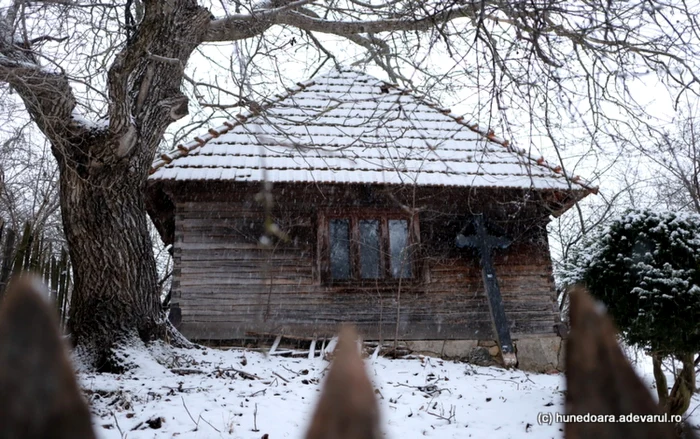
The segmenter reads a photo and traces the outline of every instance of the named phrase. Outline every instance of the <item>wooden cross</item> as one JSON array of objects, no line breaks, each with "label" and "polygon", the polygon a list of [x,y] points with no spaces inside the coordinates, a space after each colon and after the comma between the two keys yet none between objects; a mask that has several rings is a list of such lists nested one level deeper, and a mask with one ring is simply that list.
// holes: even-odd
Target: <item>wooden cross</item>
[{"label": "wooden cross", "polygon": [[475,235],[465,236],[460,233],[456,239],[456,245],[460,248],[469,247],[476,248],[479,253],[483,279],[486,291],[495,334],[506,367],[515,366],[517,362],[508,324],[491,254],[493,248],[507,248],[511,242],[508,238],[488,235],[482,214],[474,215],[473,223],[475,230]]}]

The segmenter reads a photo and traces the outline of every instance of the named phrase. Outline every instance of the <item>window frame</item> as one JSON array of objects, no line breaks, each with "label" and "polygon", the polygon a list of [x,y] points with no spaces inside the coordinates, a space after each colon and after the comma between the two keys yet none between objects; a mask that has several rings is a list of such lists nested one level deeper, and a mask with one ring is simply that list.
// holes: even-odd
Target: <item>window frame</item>
[{"label": "window frame", "polygon": [[[321,284],[342,286],[385,285],[411,284],[419,282],[420,274],[416,247],[419,243],[419,226],[417,213],[412,215],[401,211],[386,209],[358,208],[347,208],[321,211],[318,216],[318,256],[317,266]],[[360,278],[360,229],[359,224],[361,220],[377,220],[379,224],[379,230],[380,250],[379,254],[381,278]],[[345,219],[349,220],[350,277],[346,279],[335,279],[331,277],[330,243],[330,220]],[[390,251],[389,220],[405,220],[407,224],[407,248],[412,249],[410,257],[411,277],[396,278],[392,276]]]}]

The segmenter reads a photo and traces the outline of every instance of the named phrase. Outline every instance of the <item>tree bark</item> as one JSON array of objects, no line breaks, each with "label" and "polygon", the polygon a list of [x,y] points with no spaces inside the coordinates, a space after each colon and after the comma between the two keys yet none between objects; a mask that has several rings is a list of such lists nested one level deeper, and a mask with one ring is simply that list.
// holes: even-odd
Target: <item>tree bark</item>
[{"label": "tree bark", "polygon": [[657,352],[652,352],[651,354],[653,366],[653,373],[655,380],[659,406],[664,410],[666,409],[669,395],[668,392],[668,385],[667,380],[662,368],[663,356]]},{"label": "tree bark", "polygon": [[147,224],[144,193],[149,170],[163,134],[171,123],[187,114],[187,99],[180,91],[184,66],[192,52],[201,42],[209,24],[211,14],[192,0],[173,0],[166,2],[148,2],[144,18],[137,32],[117,56],[107,76],[110,99],[108,126],[96,127],[84,126],[52,140],[52,151],[59,164],[62,217],[74,273],[74,284],[68,328],[74,344],[87,354],[96,370],[119,372],[127,365],[114,353],[120,346],[137,338],[146,341],[179,335],[173,330],[161,308],[156,266]]},{"label": "tree bark", "polygon": [[88,176],[83,176],[63,164],[61,168],[60,185],[64,228],[74,272],[74,284],[68,328],[74,342],[92,354],[95,366],[100,370],[118,371],[121,366],[110,357],[113,348],[132,337],[146,341],[164,337],[167,328],[160,303],[155,261],[145,215],[144,187],[145,179],[139,173],[127,170],[125,165],[106,167]]},{"label": "tree bark", "polygon": [[695,388],[695,371],[693,358],[693,354],[683,354],[676,357],[682,364],[682,368],[675,378],[675,382],[667,402],[666,411],[669,415],[681,415],[685,413],[689,407],[692,395]]}]

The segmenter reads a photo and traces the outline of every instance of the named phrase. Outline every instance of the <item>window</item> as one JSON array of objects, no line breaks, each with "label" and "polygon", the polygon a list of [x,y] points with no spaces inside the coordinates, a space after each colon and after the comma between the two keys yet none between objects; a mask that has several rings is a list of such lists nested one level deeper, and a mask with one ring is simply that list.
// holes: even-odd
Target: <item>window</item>
[{"label": "window", "polygon": [[409,228],[410,220],[398,214],[378,213],[354,213],[343,215],[329,215],[320,222],[322,229],[319,235],[322,247],[327,250],[321,251],[322,259],[321,265],[325,280],[332,282],[353,281],[366,281],[410,279],[414,277],[414,271],[411,245],[413,240]]},{"label": "window", "polygon": [[390,253],[391,267],[391,275],[395,278],[411,278],[411,269],[408,259],[408,226],[406,220],[388,220],[389,230]]},{"label": "window", "polygon": [[351,277],[350,266],[350,245],[349,220],[345,219],[335,219],[330,221],[331,278],[336,279],[347,279]]}]

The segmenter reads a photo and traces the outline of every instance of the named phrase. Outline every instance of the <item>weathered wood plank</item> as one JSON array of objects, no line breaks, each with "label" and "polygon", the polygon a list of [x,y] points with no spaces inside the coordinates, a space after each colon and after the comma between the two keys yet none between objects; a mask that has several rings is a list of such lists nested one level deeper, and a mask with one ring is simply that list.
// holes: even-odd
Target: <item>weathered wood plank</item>
[{"label": "weathered wood plank", "polygon": [[[481,325],[465,330],[459,325],[445,325],[438,332],[433,325],[412,325],[411,330],[403,333],[401,340],[493,340],[493,336],[488,331],[490,322],[484,321]],[[245,328],[251,328],[251,324],[245,323],[233,324],[209,322],[187,322],[182,325],[182,333],[194,338],[190,334],[198,334],[197,340],[216,339],[229,340],[251,338],[245,336]],[[282,334],[296,335],[303,334],[310,337],[329,338],[336,334],[339,328],[339,324],[324,324],[310,325],[271,325],[247,330],[255,332],[268,332]],[[393,339],[395,325],[388,323],[380,325],[375,322],[357,324],[356,327],[366,341]],[[526,328],[528,332],[522,334],[517,331],[512,331],[515,339],[522,335],[542,334],[547,335],[552,333],[539,331],[535,328]]]},{"label": "weathered wood plank", "polygon": [[[173,284],[173,296],[182,308],[182,330],[185,335],[196,338],[243,338],[247,330],[265,331],[280,328],[298,333],[336,330],[340,321],[357,321],[373,335],[394,334],[397,285],[326,286],[320,277],[321,266],[316,255],[327,251],[317,238],[325,228],[317,226],[323,219],[309,214],[304,196],[297,197],[298,205],[285,205],[281,200],[273,218],[293,239],[288,243],[277,242],[275,249],[264,248],[257,243],[262,233],[262,210],[252,201],[181,201],[177,203],[174,251],[176,274]],[[459,221],[445,222],[446,215],[429,216],[420,219],[421,228],[415,232],[424,244],[418,252],[426,282],[410,282],[402,284],[400,335],[409,339],[434,339],[436,333],[445,339],[491,339],[487,303],[477,257],[458,253],[452,243],[435,237],[455,238],[446,223],[458,225]],[[511,324],[511,332],[551,333],[556,316],[551,268],[547,253],[534,244],[542,234],[543,226],[529,231],[516,231],[519,238],[509,250],[495,252],[494,263],[499,274],[505,311]],[[318,206],[330,205],[353,196],[344,191],[317,198]],[[455,200],[454,218],[459,218],[459,200]],[[244,200],[244,194],[236,193],[237,199]],[[251,188],[253,195],[260,188]]]}]

